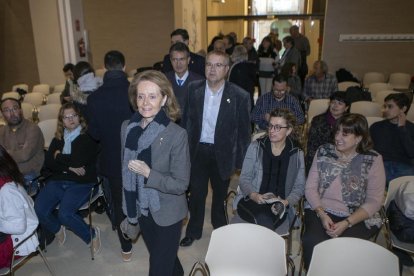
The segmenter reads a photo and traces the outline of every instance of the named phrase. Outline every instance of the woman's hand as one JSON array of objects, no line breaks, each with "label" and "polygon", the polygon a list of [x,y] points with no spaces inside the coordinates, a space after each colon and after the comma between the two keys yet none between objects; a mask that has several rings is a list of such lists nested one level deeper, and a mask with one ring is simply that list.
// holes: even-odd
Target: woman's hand
[{"label": "woman's hand", "polygon": [[151,170],[147,164],[143,161],[139,160],[130,160],[128,165],[128,169],[133,172],[141,175],[145,177],[146,178],[148,178],[150,174],[150,170]]},{"label": "woman's hand", "polygon": [[332,225],[331,229],[326,231],[327,234],[333,238],[341,236],[343,232],[347,229],[349,224],[348,223],[346,220],[342,220]]},{"label": "woman's hand", "polygon": [[57,154],[60,154],[62,152],[58,150],[56,150],[54,154],[54,159],[56,159]]},{"label": "woman's hand", "polygon": [[327,231],[327,232],[331,230],[334,224],[332,220],[326,213],[322,212],[320,212],[319,215],[322,225]]},{"label": "woman's hand", "polygon": [[75,168],[71,167],[69,167],[69,170],[73,172],[77,175],[80,176],[84,176],[86,172],[84,168],[84,167]]},{"label": "woman's hand", "polygon": [[251,199],[258,204],[264,204],[265,202],[265,197],[263,195],[256,192],[252,192],[249,196],[250,200]]}]

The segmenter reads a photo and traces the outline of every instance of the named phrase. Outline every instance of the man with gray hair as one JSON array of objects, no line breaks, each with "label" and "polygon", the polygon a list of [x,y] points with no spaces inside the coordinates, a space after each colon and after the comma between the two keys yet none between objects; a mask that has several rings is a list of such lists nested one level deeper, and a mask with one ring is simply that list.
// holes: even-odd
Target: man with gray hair
[{"label": "man with gray hair", "polygon": [[332,94],[338,90],[337,80],[336,77],[328,73],[328,67],[325,61],[319,60],[314,63],[313,68],[313,74],[305,80],[304,88],[303,92],[305,99],[309,101],[313,99],[329,99]]}]

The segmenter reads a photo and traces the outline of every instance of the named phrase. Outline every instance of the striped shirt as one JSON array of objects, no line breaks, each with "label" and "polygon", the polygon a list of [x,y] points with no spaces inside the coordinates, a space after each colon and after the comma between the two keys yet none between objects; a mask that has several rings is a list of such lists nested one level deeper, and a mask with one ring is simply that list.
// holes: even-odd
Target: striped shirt
[{"label": "striped shirt", "polygon": [[285,108],[290,110],[295,116],[298,124],[304,124],[304,115],[299,102],[296,97],[295,97],[287,93],[284,98],[280,102],[274,97],[273,92],[268,92],[263,95],[259,97],[253,110],[252,111],[251,118],[252,122],[258,125],[260,129],[267,129],[268,123],[265,118],[265,114],[270,112],[276,108]]}]

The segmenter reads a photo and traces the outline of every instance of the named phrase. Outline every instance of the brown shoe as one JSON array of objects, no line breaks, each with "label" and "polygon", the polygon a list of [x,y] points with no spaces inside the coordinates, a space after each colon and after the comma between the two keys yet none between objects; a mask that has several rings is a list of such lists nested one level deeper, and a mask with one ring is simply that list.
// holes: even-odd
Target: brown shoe
[{"label": "brown shoe", "polygon": [[63,246],[66,240],[66,231],[64,226],[62,225],[59,231],[59,232],[56,233],[55,236],[57,239],[60,246]]}]

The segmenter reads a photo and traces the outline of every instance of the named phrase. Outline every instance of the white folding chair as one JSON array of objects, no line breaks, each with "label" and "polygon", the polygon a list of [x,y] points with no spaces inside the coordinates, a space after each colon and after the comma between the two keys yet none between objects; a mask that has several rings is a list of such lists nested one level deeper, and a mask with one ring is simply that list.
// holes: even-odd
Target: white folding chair
[{"label": "white folding chair", "polygon": [[45,100],[45,94],[40,92],[31,92],[33,93],[29,93],[24,96],[23,102],[30,103],[36,107],[41,105],[44,104]]},{"label": "white folding chair", "polygon": [[379,82],[375,83],[371,83],[368,89],[371,95],[372,100],[375,101],[376,101],[376,95],[379,91],[392,90],[392,86],[390,84],[382,82],[378,83]]},{"label": "white folding chair", "polygon": [[47,104],[61,104],[61,99],[60,101],[61,94],[60,92],[56,92],[56,93],[49,94],[47,97]]},{"label": "white folding chair", "polygon": [[312,120],[313,117],[322,113],[326,112],[329,106],[330,99],[315,99],[310,102],[308,111],[307,116],[307,123],[310,124]]},{"label": "white folding chair", "polygon": [[57,127],[57,122],[58,122],[57,118],[55,119],[50,119],[39,122],[38,125],[42,132],[44,137],[45,143],[44,147],[45,147],[46,150],[49,146],[53,138],[54,138]]},{"label": "white folding chair", "polygon": [[377,72],[366,72],[363,78],[363,86],[364,88],[368,88],[371,83],[380,82],[385,82],[385,76],[383,73]]},{"label": "white folding chair", "polygon": [[62,93],[65,87],[65,84],[57,84],[59,85],[55,85],[53,89],[53,93],[59,93],[60,95],[61,91]]},{"label": "white folding chair", "polygon": [[191,276],[199,269],[208,275],[219,276],[249,276],[253,275],[268,276],[276,276],[287,275],[285,240],[274,232],[262,226],[245,223],[226,225],[214,230],[213,230],[207,253],[205,259],[205,263],[199,262],[195,263],[190,273]]},{"label": "white folding chair", "polygon": [[381,90],[383,91],[379,91],[376,93],[375,102],[382,106],[384,104],[384,100],[388,95],[398,93],[402,93],[394,90]]},{"label": "white folding chair", "polygon": [[13,92],[5,92],[2,94],[2,98],[1,98],[2,100],[7,98],[11,98],[15,99],[20,100],[21,98],[20,94],[17,92],[11,91]]},{"label": "white folding chair", "polygon": [[47,104],[39,107],[38,110],[38,116],[39,122],[42,121],[50,119],[57,119],[58,117],[59,111],[61,107],[61,104],[59,103],[50,103],[52,104]]},{"label": "white folding chair", "polygon": [[414,243],[406,243],[399,240],[397,238],[390,229],[389,223],[388,219],[386,215],[386,211],[390,203],[395,197],[396,193],[401,185],[407,182],[414,182],[414,176],[403,176],[390,181],[385,201],[384,205],[381,209],[381,215],[383,219],[385,227],[385,231],[384,231],[388,249],[397,248],[404,251],[408,252],[412,254],[414,253]]},{"label": "white folding chair", "polygon": [[375,275],[376,276],[399,276],[398,257],[388,250],[373,242],[361,239],[345,237],[340,237],[324,241],[315,246],[313,251],[312,258],[307,275],[308,276],[359,276]]},{"label": "white folding chair", "polygon": [[346,82],[342,82],[338,83],[338,90],[344,92],[350,87],[354,87],[355,86],[360,87],[362,86],[358,83],[357,82],[345,81]]},{"label": "white folding chair", "polygon": [[21,104],[21,108],[23,112],[23,117],[29,120],[33,121],[33,111],[34,107],[33,105],[29,103],[24,102],[22,103]]},{"label": "white folding chair", "polygon": [[20,84],[13,85],[12,90],[13,91],[17,91],[18,88],[25,90],[27,92],[29,92],[29,88],[27,84],[22,83]]},{"label": "white folding chair", "polygon": [[29,239],[33,237],[35,235],[37,239],[36,229],[34,232],[16,245],[14,246],[13,251],[12,261],[11,262],[10,267],[8,267],[0,269],[0,275],[14,275],[16,269],[22,265],[24,264],[27,259],[28,258],[35,253],[39,253],[39,254],[43,260],[43,261],[51,275],[55,275],[53,270],[43,253],[39,246],[37,246],[36,251],[31,254],[26,256],[22,256],[22,257],[18,259],[14,259],[17,254],[20,246]]},{"label": "white folding chair", "polygon": [[353,113],[357,113],[365,116],[366,117],[382,117],[382,114],[381,105],[375,102],[365,101],[358,101],[360,102],[355,102],[351,104],[350,112]]},{"label": "white folding chair", "polygon": [[406,73],[391,73],[389,79],[389,83],[393,88],[400,89],[408,89],[410,85],[411,81],[411,75]]},{"label": "white folding chair", "polygon": [[370,117],[366,117],[368,123],[368,127],[369,127],[373,124],[380,121],[384,120],[384,118],[382,117],[374,117],[368,116]]},{"label": "white folding chair", "polygon": [[43,95],[48,95],[50,92],[50,86],[47,84],[38,84],[33,86],[32,92],[39,92],[45,94]]}]

